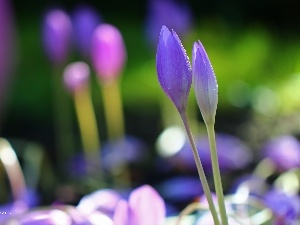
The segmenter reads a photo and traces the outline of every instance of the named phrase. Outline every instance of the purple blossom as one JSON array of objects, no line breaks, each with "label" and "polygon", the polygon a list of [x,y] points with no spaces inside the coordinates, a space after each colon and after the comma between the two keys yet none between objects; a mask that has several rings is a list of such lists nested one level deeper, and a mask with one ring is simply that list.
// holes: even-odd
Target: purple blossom
[{"label": "purple blossom", "polygon": [[121,195],[116,191],[109,189],[101,189],[85,196],[82,198],[76,208],[82,213],[85,215],[89,215],[93,213],[94,212],[98,212],[103,213],[112,218],[115,212],[115,209],[118,203],[121,199]]},{"label": "purple blossom", "polygon": [[114,221],[115,225],[163,225],[165,221],[165,205],[163,199],[159,195],[153,188],[148,185],[144,185],[136,189],[131,192],[128,202],[124,201],[120,201],[116,208],[114,217]]},{"label": "purple blossom", "polygon": [[124,42],[122,36],[120,32],[117,28],[112,25],[108,24],[102,24],[97,27],[94,32],[92,37],[91,44],[91,58],[93,65],[100,80],[105,81],[116,79],[120,75],[125,63],[126,59],[126,51]]},{"label": "purple blossom", "polygon": [[148,13],[146,21],[146,29],[147,37],[151,42],[154,46],[157,45],[157,37],[159,34],[161,27],[164,25],[171,29],[176,30],[179,36],[183,36],[187,34],[191,26],[191,12],[189,6],[183,2],[180,2],[172,0],[150,0],[148,6]]},{"label": "purple blossom", "polygon": [[267,206],[273,211],[275,218],[275,224],[273,225],[291,225],[296,224],[296,221],[300,219],[300,197],[295,195],[290,196],[284,193],[275,190],[268,192],[264,197],[264,201]]},{"label": "purple blossom", "polygon": [[275,164],[276,168],[280,171],[285,171],[294,168],[300,167],[300,143],[295,137],[287,135],[286,136],[282,136],[271,140],[265,145],[264,150],[264,156],[268,158]]},{"label": "purple blossom", "polygon": [[95,10],[91,7],[87,5],[80,5],[74,10],[72,18],[73,26],[74,30],[74,34],[76,46],[80,52],[85,57],[89,55],[92,35],[97,26],[101,23],[101,19],[99,15],[96,10]]},{"label": "purple blossom", "polygon": [[71,21],[68,15],[62,10],[55,9],[48,12],[45,16],[43,24],[43,28],[42,33],[44,49],[51,62],[55,65],[60,65],[66,61],[69,51],[71,40],[71,36],[72,28]]},{"label": "purple blossom", "polygon": [[69,64],[65,69],[63,75],[64,83],[67,89],[71,92],[75,92],[83,88],[87,87],[88,82],[90,73],[90,71],[89,67],[86,63],[82,62],[76,62]]},{"label": "purple blossom", "polygon": [[163,26],[160,33],[159,42],[157,49],[156,58],[156,66],[158,77],[159,82],[162,88],[167,95],[174,103],[179,113],[183,113],[186,109],[187,101],[192,81],[192,73],[190,63],[187,55],[185,49],[184,49],[180,40],[175,31],[171,31],[165,26]]},{"label": "purple blossom", "polygon": [[206,124],[210,123],[214,123],[217,106],[218,98],[218,87],[214,71],[211,64],[207,54],[201,42],[199,41],[194,43],[192,56],[193,78],[194,86],[197,102],[204,120]]}]

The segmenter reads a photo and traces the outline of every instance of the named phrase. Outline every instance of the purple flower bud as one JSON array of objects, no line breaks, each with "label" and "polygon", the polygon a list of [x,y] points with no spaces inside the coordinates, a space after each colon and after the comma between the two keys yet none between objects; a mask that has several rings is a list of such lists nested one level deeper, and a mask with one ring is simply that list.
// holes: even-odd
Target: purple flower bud
[{"label": "purple flower bud", "polygon": [[268,142],[264,148],[264,155],[270,159],[272,160],[276,167],[279,171],[285,171],[294,168],[300,167],[300,143],[295,137],[286,135],[286,136],[279,137]]},{"label": "purple flower bud", "polygon": [[72,19],[73,20],[74,34],[75,38],[76,46],[80,52],[83,56],[87,56],[90,52],[90,47],[92,35],[97,26],[99,25],[101,20],[100,17],[96,11],[92,8],[86,5],[81,5],[75,9]]},{"label": "purple flower bud", "polygon": [[125,47],[122,36],[118,29],[112,25],[106,24],[102,24],[97,27],[93,34],[91,44],[91,59],[97,74],[101,80],[109,80],[114,79],[119,76],[124,66],[126,59],[126,52]]},{"label": "purple flower bud", "polygon": [[191,19],[192,21],[191,10],[185,2],[180,2],[172,0],[150,0],[148,7],[148,14],[146,20],[146,26],[147,38],[155,45],[157,45],[157,37],[163,24],[171,29],[176,30],[179,36],[183,36],[187,34],[191,26]]},{"label": "purple flower bud", "polygon": [[90,72],[89,66],[86,63],[82,62],[75,62],[70,64],[65,68],[63,77],[66,88],[71,92],[75,92],[87,86],[88,81]]},{"label": "purple flower bud", "polygon": [[156,65],[158,77],[159,82],[162,88],[167,95],[174,103],[179,113],[183,113],[186,109],[187,101],[192,81],[192,75],[190,63],[188,57],[184,48],[180,40],[175,31],[170,32],[166,26],[163,26],[160,33],[159,42],[157,49],[156,60]]},{"label": "purple flower bud", "polygon": [[68,15],[64,11],[56,9],[56,10],[49,11],[46,15],[43,26],[42,37],[43,35],[43,42],[46,53],[49,58],[54,64],[59,65],[65,62],[67,58],[70,43],[71,33],[72,28],[70,19]]},{"label": "purple flower bud", "polygon": [[201,42],[199,41],[194,43],[193,50],[192,59],[194,90],[195,88],[196,99],[202,115],[204,120],[206,124],[215,122],[215,116],[217,107],[218,97],[218,87],[214,71],[211,64],[207,54]]}]

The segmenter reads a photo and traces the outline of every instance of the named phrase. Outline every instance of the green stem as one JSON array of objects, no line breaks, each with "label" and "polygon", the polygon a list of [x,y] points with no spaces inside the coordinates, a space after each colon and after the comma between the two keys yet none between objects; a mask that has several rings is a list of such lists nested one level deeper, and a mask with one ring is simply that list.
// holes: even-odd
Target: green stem
[{"label": "green stem", "polygon": [[222,225],[228,225],[228,219],[225,207],[225,204],[223,191],[221,178],[220,173],[219,164],[218,160],[216,144],[215,137],[214,125],[215,124],[211,123],[210,124],[206,124],[207,128],[209,142],[210,148],[213,173],[213,175],[215,186],[218,202],[221,219]]},{"label": "green stem", "polygon": [[217,214],[212,198],[208,183],[204,172],[202,164],[200,158],[198,154],[197,148],[190,129],[187,118],[185,113],[180,113],[183,123],[191,145],[194,158],[198,172],[203,189],[208,202],[209,208],[211,212],[214,222],[215,225],[220,225]]}]

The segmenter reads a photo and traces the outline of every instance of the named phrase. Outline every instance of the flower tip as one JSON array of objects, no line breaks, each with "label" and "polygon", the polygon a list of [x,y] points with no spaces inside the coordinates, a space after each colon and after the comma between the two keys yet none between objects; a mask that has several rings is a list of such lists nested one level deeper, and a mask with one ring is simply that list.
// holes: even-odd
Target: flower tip
[{"label": "flower tip", "polygon": [[65,69],[63,75],[64,82],[67,89],[71,92],[75,92],[80,89],[85,87],[87,84],[88,79],[89,77],[90,71],[89,67],[86,63],[82,62],[76,62],[69,64]]}]

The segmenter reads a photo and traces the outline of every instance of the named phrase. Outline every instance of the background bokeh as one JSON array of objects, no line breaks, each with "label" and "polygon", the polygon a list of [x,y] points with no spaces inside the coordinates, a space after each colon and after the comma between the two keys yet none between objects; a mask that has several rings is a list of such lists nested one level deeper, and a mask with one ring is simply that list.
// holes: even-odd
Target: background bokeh
[{"label": "background bokeh", "polygon": [[[274,136],[289,134],[299,137],[300,125],[299,111],[300,107],[300,38],[299,27],[300,17],[299,12],[300,2],[294,0],[280,1],[231,1],[211,0],[202,1],[190,0],[185,2],[189,6],[192,18],[189,33],[181,38],[189,56],[191,56],[192,43],[198,39],[204,44],[215,70],[219,86],[219,101],[216,122],[216,131],[234,135],[242,139],[257,154],[264,142]],[[13,15],[13,30],[16,36],[11,41],[14,53],[10,84],[7,88],[5,104],[1,105],[0,136],[13,140],[22,140],[40,144],[48,154],[50,164],[56,165],[59,160],[59,152],[55,147],[51,84],[52,68],[43,50],[41,32],[43,16],[47,9],[58,6],[71,13],[81,1],[21,1],[10,1]],[[144,141],[150,150],[149,158],[156,156],[155,141],[164,127],[161,105],[169,102],[160,88],[156,77],[155,60],[156,48],[146,31],[146,24],[149,2],[136,0],[124,1],[114,0],[93,1],[83,1],[96,9],[104,22],[112,24],[119,28],[123,36],[127,50],[128,58],[121,80],[121,89],[124,106],[126,133],[137,137]],[[107,139],[101,96],[94,71],[91,78],[92,96],[101,138],[103,142]],[[147,160],[143,166],[145,178],[138,178],[142,174],[136,173],[137,181],[154,183],[160,180],[159,169],[152,171],[156,161]],[[81,146],[74,107],[70,96],[67,106],[71,109],[72,130],[76,145],[74,152],[81,152]],[[190,96],[190,112],[200,123],[202,120],[192,92]],[[59,172],[54,170],[55,187],[65,179]],[[68,62],[82,60],[74,47]],[[44,203],[51,203],[56,193],[48,189],[50,197],[43,199]],[[203,125],[193,125],[201,131]]]}]

